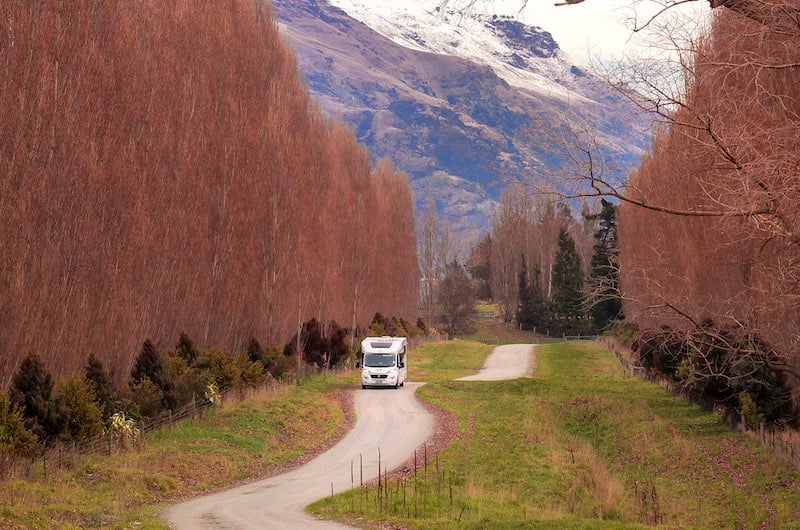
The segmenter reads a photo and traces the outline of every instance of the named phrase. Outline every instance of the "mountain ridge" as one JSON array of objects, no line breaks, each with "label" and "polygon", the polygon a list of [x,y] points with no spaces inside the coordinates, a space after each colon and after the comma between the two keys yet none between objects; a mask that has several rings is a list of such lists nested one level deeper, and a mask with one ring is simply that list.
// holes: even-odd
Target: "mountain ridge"
[{"label": "mountain ridge", "polygon": [[[275,5],[283,34],[297,52],[300,68],[324,111],[342,117],[377,158],[387,157],[409,174],[419,210],[432,198],[443,215],[471,234],[487,229],[505,182],[554,170],[563,163],[547,147],[548,138],[564,130],[567,112],[597,131],[602,149],[626,163],[636,162],[647,140],[637,136],[627,124],[629,108],[607,87],[580,67],[569,62],[549,33],[505,17],[473,17],[470,21],[503,36],[493,41],[472,29],[496,53],[479,55],[478,45],[465,36],[446,44],[417,49],[402,45],[339,8],[322,0],[275,0]],[[410,24],[396,26],[420,48],[433,39],[429,23],[411,36]],[[521,88],[521,76],[529,76]],[[547,82],[537,82],[547,74]]]}]

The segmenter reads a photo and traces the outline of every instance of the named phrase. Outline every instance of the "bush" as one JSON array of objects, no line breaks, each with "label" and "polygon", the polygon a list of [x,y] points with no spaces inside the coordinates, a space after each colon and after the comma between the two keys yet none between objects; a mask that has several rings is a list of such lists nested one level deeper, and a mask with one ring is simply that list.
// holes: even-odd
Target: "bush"
[{"label": "bush", "polygon": [[159,416],[162,410],[162,403],[163,393],[161,389],[148,378],[146,377],[135,384],[129,386],[131,395],[130,399],[134,402],[139,411],[139,418],[154,418]]},{"label": "bush", "polygon": [[58,394],[63,398],[63,402],[68,415],[66,430],[72,440],[79,441],[93,436],[102,432],[104,427],[102,411],[95,401],[96,397],[91,387],[83,378],[71,378],[61,382],[58,386]]},{"label": "bush", "polygon": [[11,403],[9,396],[4,392],[0,392],[0,455],[5,454],[21,457],[32,458],[38,453],[37,438],[35,434],[26,428],[23,416],[19,408]]},{"label": "bush", "polygon": [[742,325],[720,326],[707,319],[691,331],[679,331],[665,326],[657,330],[645,330],[632,344],[632,349],[643,367],[681,383],[686,387],[727,406],[729,410],[739,410],[750,415],[750,422],[762,417],[767,423],[798,423],[798,411],[791,397],[793,388],[787,377],[787,365],[775,351],[762,339]]},{"label": "bush", "polygon": [[[175,410],[177,407],[177,401],[173,385],[167,376],[161,356],[150,340],[145,340],[141,350],[135,361],[134,365],[131,372],[129,385],[133,388],[136,387],[145,380],[149,380],[161,393],[160,402],[162,410]],[[137,401],[142,409],[144,414],[145,409],[150,410],[149,401],[146,405]]]}]

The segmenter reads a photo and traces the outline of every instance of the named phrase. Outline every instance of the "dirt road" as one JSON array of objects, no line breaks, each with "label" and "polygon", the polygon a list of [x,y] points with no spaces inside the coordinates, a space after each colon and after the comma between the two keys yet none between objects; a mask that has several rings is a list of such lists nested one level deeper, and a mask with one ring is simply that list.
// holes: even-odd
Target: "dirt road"
[{"label": "dirt road", "polygon": [[357,391],[354,404],[357,416],[356,425],[337,445],[308,463],[290,472],[232,489],[188,501],[170,508],[165,514],[173,529],[217,528],[238,529],[268,528],[273,529],[343,529],[348,527],[325,521],[319,521],[305,514],[302,509],[310,503],[331,494],[331,482],[335,493],[351,488],[351,460],[353,464],[355,486],[359,485],[359,453],[363,454],[363,478],[365,482],[377,476],[378,466],[378,446],[381,451],[381,470],[387,465],[390,470],[402,464],[432,433],[433,420],[416,399],[415,392],[419,384],[408,383],[399,389],[377,389]]},{"label": "dirt road", "polygon": [[[378,446],[381,451],[381,469],[392,469],[405,462],[433,431],[433,419],[417,401],[415,393],[420,384],[407,382],[404,388],[396,389],[357,390],[354,403],[357,419],[355,427],[337,445],[308,463],[290,472],[232,489],[188,501],[170,508],[165,514],[172,527],[181,530],[208,528],[235,529],[313,529],[326,530],[351,528],[335,523],[317,520],[303,513],[304,506],[331,494],[331,483],[336,494],[351,488],[351,461],[354,485],[358,486],[360,479],[359,452],[363,457],[363,478],[365,482],[376,477],[378,469]],[[497,347],[489,357],[479,374],[461,379],[468,380],[496,380],[523,377],[533,369],[533,345],[512,345]]]},{"label": "dirt road", "polygon": [[470,381],[490,381],[521,378],[532,373],[535,363],[534,346],[527,344],[502,345],[494,349],[492,353],[487,359],[479,373],[471,376],[459,378],[459,380]]}]

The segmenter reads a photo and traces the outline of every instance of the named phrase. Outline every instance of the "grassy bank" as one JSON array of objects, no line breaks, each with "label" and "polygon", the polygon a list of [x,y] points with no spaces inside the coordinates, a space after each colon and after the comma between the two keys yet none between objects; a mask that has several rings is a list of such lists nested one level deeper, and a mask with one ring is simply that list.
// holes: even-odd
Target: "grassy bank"
[{"label": "grassy bank", "polygon": [[[413,505],[415,482],[412,476],[383,490],[380,504],[375,491],[355,491],[316,503],[311,510],[324,516],[375,527],[381,522],[411,528],[634,528],[650,526],[700,528],[793,528],[800,522],[800,474],[783,461],[761,450],[753,440],[729,431],[715,417],[653,385],[626,378],[611,354],[593,343],[566,343],[538,346],[536,377],[507,382],[459,382],[444,380],[424,386],[420,393],[429,401],[458,414],[461,436],[425,470],[419,469],[416,484],[416,518]],[[449,350],[448,358],[459,355]]]},{"label": "grassy bank", "polygon": [[165,528],[158,515],[164,504],[187,496],[262,475],[326,445],[336,437],[345,418],[340,402],[334,396],[338,390],[354,387],[357,375],[349,374],[310,378],[300,386],[291,386],[255,395],[241,402],[209,411],[203,418],[181,422],[171,429],[150,434],[143,450],[118,453],[110,456],[77,456],[69,469],[50,470],[45,478],[41,461],[34,464],[31,478],[0,480],[0,528],[124,528]]}]

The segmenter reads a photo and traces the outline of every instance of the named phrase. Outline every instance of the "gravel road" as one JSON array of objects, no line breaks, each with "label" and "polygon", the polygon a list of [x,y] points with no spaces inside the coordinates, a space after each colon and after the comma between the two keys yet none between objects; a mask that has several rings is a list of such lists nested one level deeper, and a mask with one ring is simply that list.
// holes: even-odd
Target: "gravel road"
[{"label": "gravel road", "polygon": [[363,454],[363,478],[365,482],[378,476],[378,446],[381,451],[381,470],[387,465],[389,470],[402,464],[433,432],[433,419],[416,399],[415,392],[420,384],[408,383],[398,389],[373,389],[356,391],[354,405],[357,416],[356,425],[337,445],[308,463],[292,471],[218,493],[193,499],[170,508],[165,514],[170,524],[175,529],[219,528],[224,529],[342,529],[350,527],[315,519],[303,512],[304,507],[317,500],[331,494],[331,483],[336,494],[351,488],[351,460],[353,464],[355,486],[359,485],[359,453]]},{"label": "gravel road", "polygon": [[[415,449],[426,441],[433,432],[433,418],[421,405],[414,395],[420,383],[408,383],[399,389],[377,389],[356,391],[354,406],[357,417],[356,426],[333,448],[293,471],[206,496],[196,498],[170,508],[165,515],[172,528],[183,530],[212,528],[227,529],[346,529],[350,527],[326,521],[317,520],[303,512],[304,506],[331,494],[331,483],[336,494],[351,488],[351,461],[354,484],[358,486],[360,479],[359,452],[363,457],[363,481],[368,481],[376,477],[378,470],[378,446],[381,453],[381,469],[398,467],[410,457]],[[494,380],[518,378],[531,373],[534,362],[533,345],[505,345],[495,349],[480,372],[462,380]]]},{"label": "gravel road", "polygon": [[492,353],[487,359],[479,373],[471,376],[459,378],[459,380],[470,381],[490,381],[520,378],[532,374],[535,364],[534,346],[529,344],[502,345],[494,349]]}]

